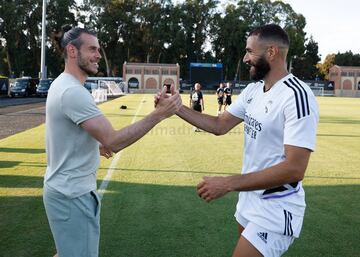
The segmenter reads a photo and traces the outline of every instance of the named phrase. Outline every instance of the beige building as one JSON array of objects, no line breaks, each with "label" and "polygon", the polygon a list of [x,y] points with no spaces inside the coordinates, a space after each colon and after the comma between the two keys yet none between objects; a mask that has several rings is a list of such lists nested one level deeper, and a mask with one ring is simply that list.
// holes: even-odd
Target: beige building
[{"label": "beige building", "polygon": [[343,66],[333,65],[329,70],[329,80],[334,82],[335,86],[335,88],[334,92],[335,96],[356,97],[360,97],[360,67],[347,66]]},{"label": "beige building", "polygon": [[179,89],[179,84],[180,66],[177,64],[170,64],[148,63],[129,63],[125,62],[123,66],[123,80],[128,87],[129,91],[134,92],[157,92],[162,89],[163,85],[166,84],[168,85],[173,84],[175,85],[176,89]]}]

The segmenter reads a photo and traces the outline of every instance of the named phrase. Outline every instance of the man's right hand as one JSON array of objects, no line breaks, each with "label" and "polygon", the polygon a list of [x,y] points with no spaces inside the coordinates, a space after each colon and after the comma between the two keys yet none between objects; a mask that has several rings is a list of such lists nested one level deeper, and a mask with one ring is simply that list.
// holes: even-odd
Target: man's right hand
[{"label": "man's right hand", "polygon": [[[156,107],[159,101],[161,96],[163,95],[165,99],[166,98],[170,97],[170,95],[167,94],[163,94],[165,89],[166,89],[165,93],[167,92],[167,88],[168,87],[164,86],[162,91],[159,91],[154,97],[154,107]],[[173,84],[171,84],[170,89],[171,96],[179,92],[175,90],[175,85]]]},{"label": "man's right hand", "polygon": [[171,96],[166,93],[168,87],[164,86],[162,91],[158,93],[155,97],[154,102],[156,108],[156,112],[160,115],[162,119],[167,118],[171,116],[177,112],[182,106],[182,101],[179,92],[175,91],[175,89],[174,85],[171,85]]}]

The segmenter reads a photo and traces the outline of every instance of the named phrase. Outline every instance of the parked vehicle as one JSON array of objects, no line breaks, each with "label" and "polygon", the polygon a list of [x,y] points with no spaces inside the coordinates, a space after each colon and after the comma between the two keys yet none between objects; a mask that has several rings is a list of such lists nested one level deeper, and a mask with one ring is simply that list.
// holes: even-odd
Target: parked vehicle
[{"label": "parked vehicle", "polygon": [[98,88],[98,84],[91,80],[86,80],[84,84],[84,86],[91,94],[93,90]]},{"label": "parked vehicle", "polygon": [[49,79],[41,79],[36,89],[36,93],[38,96],[42,96],[46,97],[48,93],[49,87],[50,89],[51,83],[55,80],[51,78],[47,78]]},{"label": "parked vehicle", "polygon": [[36,86],[39,82],[39,79],[35,78],[27,77],[21,77],[23,78],[18,78],[10,89],[10,97],[22,96],[25,97],[36,94]]}]

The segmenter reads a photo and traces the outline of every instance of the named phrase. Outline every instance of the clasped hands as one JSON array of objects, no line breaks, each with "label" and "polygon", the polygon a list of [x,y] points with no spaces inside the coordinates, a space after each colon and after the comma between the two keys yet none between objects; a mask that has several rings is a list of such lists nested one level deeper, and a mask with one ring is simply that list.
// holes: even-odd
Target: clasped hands
[{"label": "clasped hands", "polygon": [[[178,91],[175,90],[173,83],[170,88],[171,95],[167,94],[167,88],[168,87],[164,86],[161,92],[157,93],[154,97],[154,105],[156,109],[159,113],[162,118],[167,118],[171,116],[177,112],[182,107],[182,103],[180,95]],[[204,177],[202,182],[197,185],[197,195],[207,202],[214,200],[223,196],[228,192],[225,186],[225,177]],[[112,157],[113,153],[102,145],[100,143],[99,147],[100,155],[108,159],[108,158]]]},{"label": "clasped hands", "polygon": [[164,112],[165,116],[165,118],[169,117],[176,113],[182,106],[182,101],[179,92],[175,90],[175,88],[174,84],[171,84],[170,89],[170,94],[171,95],[167,94],[167,86],[164,86],[163,89],[154,96],[154,104],[155,108]]}]

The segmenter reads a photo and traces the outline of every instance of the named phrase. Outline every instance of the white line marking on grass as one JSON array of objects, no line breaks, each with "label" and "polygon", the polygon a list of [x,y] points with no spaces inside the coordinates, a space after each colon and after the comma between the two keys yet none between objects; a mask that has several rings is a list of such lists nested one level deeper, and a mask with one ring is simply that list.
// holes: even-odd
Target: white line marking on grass
[{"label": "white line marking on grass", "polygon": [[[114,171],[120,159],[121,153],[123,151],[119,151],[114,157],[107,171],[107,173],[102,182],[98,190],[98,192],[100,199],[102,199],[108,185],[110,181]],[[144,95],[139,106],[131,122],[131,124],[135,123],[135,122],[140,111],[142,107],[144,102],[145,97]]]}]

